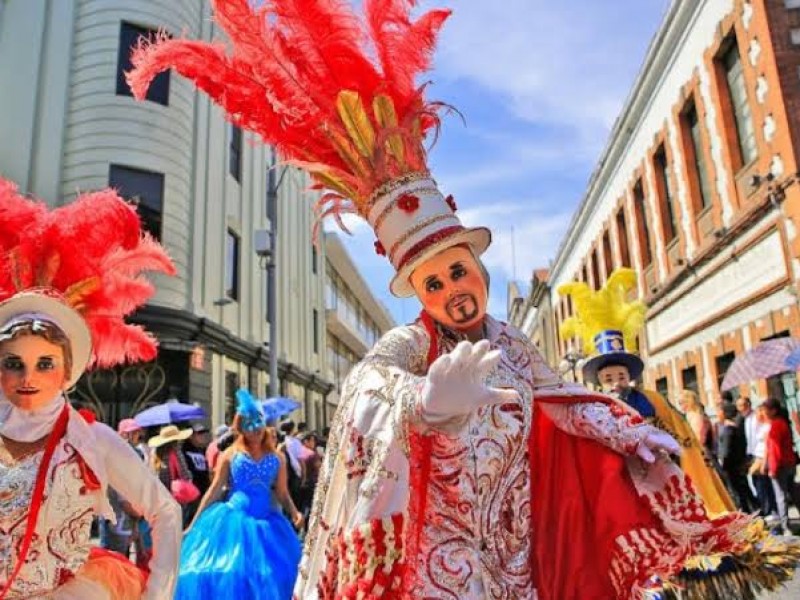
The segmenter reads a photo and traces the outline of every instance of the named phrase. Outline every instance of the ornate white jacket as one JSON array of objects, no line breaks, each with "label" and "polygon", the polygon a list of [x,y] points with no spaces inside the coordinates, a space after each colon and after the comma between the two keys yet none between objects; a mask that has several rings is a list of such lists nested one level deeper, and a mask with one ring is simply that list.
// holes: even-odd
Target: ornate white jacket
[{"label": "ornate white jacket", "polygon": [[[546,388],[548,396],[588,394],[583,387],[565,384],[550,370],[532,344],[517,330],[487,317],[487,333],[492,347],[502,352],[501,362],[488,378],[488,385],[517,389],[521,402],[483,408],[473,413],[456,435],[430,430],[420,418],[415,405],[428,367],[429,335],[420,324],[395,328],[384,336],[366,358],[353,369],[345,384],[331,432],[315,498],[295,598],[306,600],[359,597],[523,600],[534,598],[530,559],[530,489],[527,444],[535,395]],[[620,452],[632,454],[650,426],[631,424],[625,414],[612,414],[606,404],[547,404],[546,413],[561,429],[580,436],[593,438]],[[410,446],[422,443],[421,433],[428,433],[425,451],[431,460],[414,465]],[[439,354],[451,351],[459,339],[452,332],[438,330]],[[416,501],[414,480],[421,475],[429,482],[423,507]],[[402,594],[382,594],[389,589],[402,589]],[[409,528],[415,528],[418,535],[409,535]],[[393,568],[405,562],[407,569]]]},{"label": "ornate white jacket", "polygon": [[[151,524],[154,550],[150,565],[150,574],[143,598],[147,600],[168,600],[172,598],[176,580],[182,531],[180,507],[130,446],[114,431],[102,423],[89,424],[71,408],[66,433],[57,446],[47,475],[44,497],[27,560],[11,587],[7,600],[29,598],[79,598],[89,600],[104,598],[97,586],[81,579],[80,570],[91,552],[90,529],[93,516],[98,515],[114,521],[115,517],[107,499],[107,489],[109,485],[128,501]],[[0,589],[16,566],[18,547],[24,535],[37,471],[42,459],[42,452],[14,461],[0,442]],[[86,486],[87,468],[100,485],[95,489]]]}]

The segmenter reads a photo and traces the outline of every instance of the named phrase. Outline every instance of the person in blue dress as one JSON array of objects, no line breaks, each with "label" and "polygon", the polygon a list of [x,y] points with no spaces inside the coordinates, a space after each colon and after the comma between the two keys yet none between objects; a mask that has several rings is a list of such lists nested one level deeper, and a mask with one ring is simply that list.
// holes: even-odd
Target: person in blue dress
[{"label": "person in blue dress", "polygon": [[[237,393],[237,412],[232,425],[238,436],[234,443],[220,458],[213,482],[201,502],[194,520],[187,529],[182,548],[176,600],[287,600],[291,598],[301,555],[299,538],[292,526],[301,528],[303,517],[289,497],[285,459],[277,451],[277,436],[275,430],[267,425],[262,411],[249,392],[240,389]],[[281,507],[291,516],[293,524],[281,513]],[[227,488],[227,499],[222,501]]]}]

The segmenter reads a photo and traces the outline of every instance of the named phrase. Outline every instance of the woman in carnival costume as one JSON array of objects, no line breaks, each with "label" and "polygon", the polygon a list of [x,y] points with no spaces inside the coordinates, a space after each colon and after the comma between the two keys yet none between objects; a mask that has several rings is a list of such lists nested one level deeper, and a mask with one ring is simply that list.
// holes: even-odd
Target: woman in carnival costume
[{"label": "woman in carnival costume", "polygon": [[[43,597],[59,600],[171,599],[180,547],[180,510],[168,492],[150,472],[131,446],[112,429],[71,408],[65,394],[89,366],[108,367],[128,361],[151,360],[156,356],[156,341],[141,328],[126,324],[122,319],[152,296],[153,286],[140,274],[144,271],[175,272],[162,247],[141,231],[136,210],[110,190],[84,195],[54,211],[17,193],[14,184],[0,179],[0,444],[0,598],[4,600]],[[89,537],[93,517],[115,518],[106,496],[109,485],[152,525],[155,550],[146,574],[118,554],[94,548]]]},{"label": "woman in carnival costume", "polygon": [[[238,436],[233,445],[221,455],[212,484],[201,503],[183,544],[176,600],[290,600],[296,577],[301,551],[298,536],[282,512],[281,507],[291,516],[294,526],[299,528],[304,520],[289,496],[285,461],[277,449],[277,436],[273,427],[267,427],[262,410],[247,390],[238,390],[237,395],[237,409],[232,428]],[[219,503],[226,489],[228,500]]]},{"label": "woman in carnival costume", "polygon": [[[577,338],[582,341],[583,351],[589,356],[582,369],[584,381],[592,384],[637,412],[641,416],[679,441],[682,449],[679,459],[681,467],[702,500],[706,512],[713,515],[733,514],[735,506],[719,474],[719,469],[698,439],[687,419],[658,392],[644,388],[641,379],[645,365],[640,357],[625,348],[636,348],[637,336],[644,325],[647,308],[641,301],[628,301],[629,293],[636,288],[637,274],[630,268],[619,268],[612,273],[601,290],[592,290],[585,282],[572,282],[558,287],[558,293],[571,297],[576,313],[561,325],[561,334],[564,339]],[[770,536],[761,520],[753,520],[747,531],[747,542],[732,552],[721,552],[690,557],[679,574],[669,580],[664,589],[653,596],[660,599],[705,600],[754,599],[759,591],[776,589],[784,581],[790,579],[795,565],[800,559],[800,547]]]},{"label": "woman in carnival costume", "polygon": [[455,199],[443,195],[428,171],[425,136],[438,128],[441,103],[429,101],[415,79],[427,69],[438,31],[451,12],[433,9],[412,19],[413,0],[365,0],[363,18],[347,0],[276,0],[253,7],[245,0],[215,0],[214,17],[227,36],[230,46],[162,37],[137,49],[128,81],[139,99],[158,72],[173,67],[221,104],[232,121],[275,145],[285,160],[308,171],[321,191],[320,217],[355,213],[366,219],[376,235],[375,251],[387,257],[397,272],[389,287],[396,296],[417,296],[425,309],[415,323],[389,331],[348,377],[329,438],[312,511],[295,598],[412,598],[548,600],[639,598],[654,575],[669,576],[694,554],[738,548],[749,519],[741,513],[709,518],[685,476],[666,454],[679,451],[675,441],[608,397],[560,381],[521,332],[486,315],[488,279],[479,258],[492,241],[488,228],[466,228],[457,217]]}]

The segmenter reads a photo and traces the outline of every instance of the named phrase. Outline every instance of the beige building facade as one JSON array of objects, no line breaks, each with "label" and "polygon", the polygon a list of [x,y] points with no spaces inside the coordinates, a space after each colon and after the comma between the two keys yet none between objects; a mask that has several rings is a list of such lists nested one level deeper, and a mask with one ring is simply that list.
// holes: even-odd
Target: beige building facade
[{"label": "beige building facade", "polygon": [[337,233],[329,232],[325,234],[326,270],[325,312],[327,364],[326,379],[333,383],[333,389],[326,404],[324,416],[328,422],[333,417],[343,382],[352,367],[363,358],[379,338],[396,325],[386,307],[372,294]]},{"label": "beige building facade", "polygon": [[204,406],[216,425],[230,416],[235,390],[242,385],[261,397],[266,394],[269,356],[265,268],[255,249],[255,232],[278,224],[276,259],[278,348],[280,391],[302,402],[299,418],[313,426],[331,386],[325,376],[325,248],[314,249],[311,238],[314,195],[307,192],[307,175],[295,169],[278,170],[278,215],[267,215],[267,172],[272,160],[270,149],[225,121],[222,112],[190,83],[173,73],[159,75],[144,102],[133,100],[122,75],[130,67],[129,50],[139,37],[163,28],[170,34],[208,40],[219,36],[207,0],[0,0],[0,140],[0,175],[18,182],[20,189],[54,204],[69,202],[78,192],[113,186],[125,197],[136,202],[146,228],[164,243],[177,266],[177,277],[156,279],[157,292],[151,303],[134,317],[159,336],[161,348],[157,362],[92,374],[82,381],[76,393],[111,422],[171,396]]},{"label": "beige building facade", "polygon": [[[720,397],[720,383],[733,360],[762,341],[777,337],[800,336],[798,293],[800,278],[800,195],[798,157],[800,146],[800,2],[793,0],[675,0],[650,47],[641,70],[550,270],[550,285],[556,326],[573,314],[568,300],[557,295],[558,286],[570,280],[584,280],[597,290],[612,270],[623,265],[635,268],[640,274],[638,296],[649,306],[647,326],[640,339],[640,349],[646,360],[645,383],[674,400],[681,389],[694,389],[708,406]],[[774,396],[797,408],[797,382],[793,372],[755,382],[735,391],[757,399]],[[577,347],[574,340],[557,339],[558,357]]]}]

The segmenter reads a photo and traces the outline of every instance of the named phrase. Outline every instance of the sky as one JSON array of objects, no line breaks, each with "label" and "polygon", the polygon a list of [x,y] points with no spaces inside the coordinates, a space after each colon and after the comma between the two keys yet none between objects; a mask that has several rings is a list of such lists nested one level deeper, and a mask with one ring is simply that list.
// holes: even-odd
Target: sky
[{"label": "sky", "polygon": [[[526,285],[534,268],[548,267],[579,203],[613,125],[634,82],[650,42],[668,8],[670,0],[422,0],[422,8],[449,6],[454,11],[441,33],[427,98],[448,102],[463,114],[466,124],[457,117],[445,118],[438,143],[430,152],[430,168],[444,194],[453,194],[459,207],[458,214],[466,226],[485,225],[493,230],[493,244],[483,257],[491,278],[489,313],[503,320],[506,316],[507,286],[512,278]],[[352,237],[342,234],[343,241],[377,298],[383,302],[399,324],[412,321],[421,309],[416,299],[397,300],[387,290],[393,271],[387,260],[373,252],[374,235],[365,223],[351,223]]]}]

